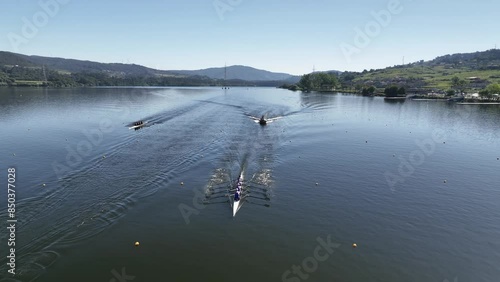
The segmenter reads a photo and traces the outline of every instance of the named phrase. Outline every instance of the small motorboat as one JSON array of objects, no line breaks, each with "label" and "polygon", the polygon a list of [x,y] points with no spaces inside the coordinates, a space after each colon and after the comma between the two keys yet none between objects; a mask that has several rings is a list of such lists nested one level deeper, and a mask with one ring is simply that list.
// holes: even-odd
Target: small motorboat
[{"label": "small motorboat", "polygon": [[259,120],[259,124],[262,125],[266,125],[267,123],[266,119],[264,118],[264,114]]},{"label": "small motorboat", "polygon": [[447,100],[447,101],[452,102],[461,102],[465,100],[465,97],[463,96],[454,96],[456,97],[452,97]]}]

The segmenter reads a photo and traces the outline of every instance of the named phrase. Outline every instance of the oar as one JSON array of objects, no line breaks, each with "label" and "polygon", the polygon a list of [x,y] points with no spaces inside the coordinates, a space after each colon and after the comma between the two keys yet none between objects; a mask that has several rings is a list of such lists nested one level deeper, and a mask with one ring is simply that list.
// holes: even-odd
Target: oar
[{"label": "oar", "polygon": [[203,202],[203,205],[218,204],[226,204],[228,203],[227,199],[226,201],[212,202]]},{"label": "oar", "polygon": [[256,203],[249,200],[248,200],[244,203],[252,204],[250,205],[255,205],[267,207],[270,207],[270,204],[260,203]]},{"label": "oar", "polygon": [[253,199],[255,199],[268,201],[272,200],[268,197],[264,198],[248,195],[246,196],[249,197]]}]

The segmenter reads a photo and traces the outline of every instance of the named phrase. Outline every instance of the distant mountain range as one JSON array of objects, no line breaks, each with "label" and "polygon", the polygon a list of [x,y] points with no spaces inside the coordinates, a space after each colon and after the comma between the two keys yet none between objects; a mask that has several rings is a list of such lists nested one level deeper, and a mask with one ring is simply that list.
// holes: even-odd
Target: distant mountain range
[{"label": "distant mountain range", "polygon": [[[160,70],[134,64],[104,63],[80,60],[26,55],[0,51],[0,86],[40,86],[63,87],[94,86],[248,86],[276,86],[293,87],[299,81],[301,77],[283,73],[277,73],[241,65],[210,68],[198,70]],[[500,50],[493,49],[485,51],[470,53],[445,55],[429,61],[421,61],[374,70],[366,70],[362,72],[343,72],[332,70],[326,72],[337,74],[340,84],[340,89],[353,91],[368,86],[373,86],[379,89],[392,85],[399,85],[410,89],[426,91],[430,89],[447,90],[452,86],[452,80],[458,78],[465,81],[470,89],[481,89],[492,83],[500,83]]]},{"label": "distant mountain range", "polygon": [[194,76],[201,77],[206,77],[211,79],[220,80],[224,79],[225,71],[227,80],[235,80],[255,82],[272,81],[281,81],[294,83],[299,81],[300,77],[284,73],[276,73],[241,65],[197,70],[158,70],[134,64],[108,63],[102,63],[89,61],[50,57],[35,56],[31,56],[20,54],[0,51],[0,66],[11,65],[9,66],[32,67],[39,67],[43,66],[49,69],[66,73],[98,73],[102,72],[114,76],[163,76],[186,77]]},{"label": "distant mountain range", "polygon": [[289,74],[283,73],[276,73],[268,71],[256,69],[248,66],[235,65],[235,66],[222,67],[214,68],[210,68],[198,70],[179,70],[171,71],[180,74],[193,75],[206,76],[215,79],[224,79],[226,74],[226,79],[236,79],[250,81],[285,81],[294,79],[298,81],[301,77],[295,77]]}]

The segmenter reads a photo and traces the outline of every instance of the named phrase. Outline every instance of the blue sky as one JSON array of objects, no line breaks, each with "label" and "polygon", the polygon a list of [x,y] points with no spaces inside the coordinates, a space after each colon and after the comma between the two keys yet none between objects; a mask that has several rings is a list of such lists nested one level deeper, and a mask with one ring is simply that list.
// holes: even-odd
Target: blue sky
[{"label": "blue sky", "polygon": [[357,0],[350,1],[304,0],[186,0],[182,1],[90,0],[3,0],[0,4],[0,50],[26,54],[80,59],[105,62],[133,63],[161,69],[198,69],[226,65],[246,65],[271,71],[301,74],[312,72],[313,66],[318,70],[353,70],[358,71],[401,64],[404,56],[406,63],[421,60],[428,60],[444,54],[489,50],[500,44],[500,21],[498,17],[500,0],[461,1],[457,0]]}]

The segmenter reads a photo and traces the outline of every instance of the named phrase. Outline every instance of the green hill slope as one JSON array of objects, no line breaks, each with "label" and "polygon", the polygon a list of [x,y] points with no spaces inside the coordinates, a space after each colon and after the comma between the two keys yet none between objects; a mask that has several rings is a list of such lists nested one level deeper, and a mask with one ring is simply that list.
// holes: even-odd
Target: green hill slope
[{"label": "green hill slope", "polygon": [[414,88],[444,90],[452,88],[452,80],[455,76],[468,82],[468,89],[475,90],[482,89],[492,83],[500,83],[500,50],[493,49],[488,51],[462,54],[458,54],[442,56],[430,61],[422,61],[405,65],[396,66],[377,70],[365,71],[357,75],[351,83],[359,85],[372,85],[381,88],[393,84],[404,86],[408,88]]}]

